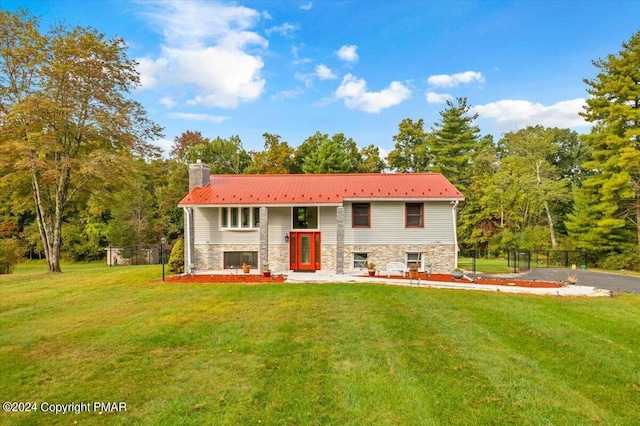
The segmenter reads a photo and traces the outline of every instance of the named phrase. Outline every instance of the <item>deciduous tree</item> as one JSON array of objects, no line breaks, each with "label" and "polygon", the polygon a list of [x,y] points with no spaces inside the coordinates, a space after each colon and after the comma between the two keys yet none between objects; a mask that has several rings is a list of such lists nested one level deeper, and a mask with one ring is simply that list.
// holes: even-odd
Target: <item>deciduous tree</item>
[{"label": "deciduous tree", "polygon": [[245,173],[264,174],[286,174],[292,172],[294,164],[294,149],[285,141],[281,141],[281,136],[268,133],[264,133],[263,136],[265,140],[264,146],[264,150],[260,152],[251,151],[252,163],[245,169]]},{"label": "deciduous tree", "polygon": [[398,135],[392,136],[395,143],[394,149],[388,153],[388,162],[390,167],[399,172],[423,172],[428,171],[432,163],[433,158],[428,145],[427,140],[429,136],[424,129],[424,120],[420,119],[414,122],[411,118],[405,118],[399,125]]},{"label": "deciduous tree", "polygon": [[218,137],[210,141],[207,141],[189,148],[185,157],[186,163],[195,163],[199,158],[211,168],[211,173],[216,174],[242,174],[251,162],[251,158],[244,148],[239,136],[235,135],[227,139]]},{"label": "deciduous tree", "polygon": [[161,128],[148,120],[142,105],[127,98],[127,94],[140,83],[135,62],[126,57],[124,41],[118,38],[108,39],[94,29],[81,27],[69,28],[58,24],[45,34],[40,32],[38,20],[24,11],[14,13],[0,10],[0,114],[2,126],[0,137],[0,164],[10,167],[11,172],[1,179],[18,181],[27,177],[30,182],[35,212],[50,272],[59,272],[62,225],[66,214],[79,192],[98,188],[100,183],[118,173],[119,157],[132,155],[147,156],[157,152],[148,141],[161,135]]}]

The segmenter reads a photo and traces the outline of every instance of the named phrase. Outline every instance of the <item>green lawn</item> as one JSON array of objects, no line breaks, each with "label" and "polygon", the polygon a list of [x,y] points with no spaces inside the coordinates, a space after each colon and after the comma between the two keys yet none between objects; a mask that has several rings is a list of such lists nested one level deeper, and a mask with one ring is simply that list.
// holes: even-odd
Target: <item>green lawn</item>
[{"label": "green lawn", "polygon": [[3,400],[58,404],[126,401],[126,413],[86,412],[78,414],[0,413],[1,424],[210,424],[461,425],[492,424],[537,425],[640,424],[640,297],[632,295],[595,299],[544,297],[359,284],[210,285],[162,284],[159,266],[110,268],[100,265],[65,265],[66,273],[54,276],[36,271],[44,266],[21,265],[13,276],[0,276],[0,394]]}]

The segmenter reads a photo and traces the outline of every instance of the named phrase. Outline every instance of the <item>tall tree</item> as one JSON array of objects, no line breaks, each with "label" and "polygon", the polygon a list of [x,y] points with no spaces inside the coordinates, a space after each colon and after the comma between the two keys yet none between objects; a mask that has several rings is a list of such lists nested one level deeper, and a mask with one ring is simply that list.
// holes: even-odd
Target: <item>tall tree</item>
[{"label": "tall tree", "polygon": [[30,180],[35,212],[49,271],[59,273],[62,224],[66,214],[78,193],[91,188],[116,173],[119,157],[133,154],[147,156],[157,152],[147,140],[161,136],[161,129],[146,118],[145,112],[139,103],[127,99],[126,95],[140,83],[135,61],[126,58],[124,41],[118,38],[108,39],[92,28],[55,26],[46,34],[40,33],[38,20],[22,10],[16,13],[0,11],[0,114],[2,121],[0,140],[0,160],[11,167],[11,172],[1,179],[23,179],[26,175]]},{"label": "tall tree", "polygon": [[491,138],[481,137],[479,127],[473,124],[477,118],[477,114],[470,114],[470,108],[466,98],[457,98],[457,105],[447,99],[445,110],[440,112],[441,120],[434,124],[431,133],[432,137],[428,139],[429,148],[432,158],[432,165],[429,170],[443,174],[464,193],[470,183],[471,167],[475,154],[481,147],[491,143]]},{"label": "tall tree", "polygon": [[[306,158],[303,167],[304,173],[311,174],[334,173],[353,173],[356,169],[356,165],[345,148],[345,143],[343,135],[339,134],[337,138],[327,138],[318,145],[318,149]],[[350,153],[353,154],[353,149]]]},{"label": "tall tree", "polygon": [[[583,115],[586,120],[594,124],[590,133],[583,138],[592,151],[592,159],[582,166],[593,173],[585,179],[582,190],[593,195],[583,194],[577,198],[587,202],[596,202],[590,206],[576,204],[576,211],[570,228],[579,241],[585,242],[589,240],[596,242],[597,236],[624,240],[628,230],[633,229],[635,234],[634,241],[626,241],[635,247],[636,256],[640,254],[640,31],[628,41],[622,44],[623,49],[616,55],[612,54],[593,63],[598,70],[597,76],[593,79],[584,79],[589,94]],[[578,227],[579,219],[590,219],[586,229]],[[582,208],[587,208],[593,212],[588,218],[583,215]],[[614,249],[619,252],[625,250],[623,243]]]},{"label": "tall tree", "polygon": [[380,152],[378,147],[372,144],[360,149],[361,163],[357,165],[358,172],[363,173],[379,173],[383,172],[386,167],[384,160],[380,156]]},{"label": "tall tree", "polygon": [[322,134],[319,130],[315,134],[309,137],[302,142],[295,150],[293,162],[293,173],[303,173],[303,167],[306,160],[309,157],[317,151],[319,145],[328,138],[328,134]]},{"label": "tall tree", "polygon": [[236,134],[228,139],[218,137],[213,140],[192,146],[188,150],[185,156],[186,162],[193,163],[199,159],[211,167],[211,173],[216,174],[242,174],[251,162],[251,157],[243,147],[241,140]]},{"label": "tall tree", "polygon": [[399,125],[398,135],[392,136],[395,143],[394,149],[388,153],[388,162],[390,167],[395,170],[401,172],[426,172],[432,164],[432,155],[429,149],[427,142],[429,135],[425,132],[423,118],[414,122],[411,118],[405,118]]},{"label": "tall tree", "polygon": [[523,196],[522,200],[526,203],[526,209],[532,225],[538,225],[539,217],[544,216],[548,227],[551,247],[555,248],[557,244],[556,229],[556,219],[552,214],[552,207],[559,202],[564,202],[570,199],[568,180],[562,178],[558,169],[551,161],[558,159],[559,151],[559,144],[554,140],[555,136],[561,134],[555,129],[546,129],[541,126],[530,126],[519,131],[506,133],[499,142],[502,154],[501,169],[508,170],[511,176],[519,176],[524,184],[519,190]]},{"label": "tall tree", "polygon": [[200,145],[205,145],[210,141],[203,137],[200,131],[195,131],[187,130],[180,135],[175,137],[173,145],[170,154],[172,157],[181,162],[189,161],[186,157],[189,152],[190,148]]},{"label": "tall tree", "polygon": [[288,142],[280,140],[281,136],[268,133],[264,133],[263,136],[265,140],[263,151],[259,152],[253,151],[249,153],[252,157],[252,163],[245,169],[244,173],[265,174],[286,174],[292,172],[294,164],[294,149],[289,146]]}]

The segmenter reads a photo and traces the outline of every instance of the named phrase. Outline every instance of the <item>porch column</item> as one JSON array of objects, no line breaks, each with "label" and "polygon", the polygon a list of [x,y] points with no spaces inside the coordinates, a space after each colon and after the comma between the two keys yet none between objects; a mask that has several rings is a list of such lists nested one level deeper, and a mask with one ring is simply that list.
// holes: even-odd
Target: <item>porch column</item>
[{"label": "porch column", "polygon": [[265,262],[269,263],[268,256],[268,211],[266,207],[260,207],[259,213],[260,223],[260,234],[259,271],[262,272],[263,270],[263,265]]},{"label": "porch column", "polygon": [[336,247],[336,274],[344,274],[344,206],[339,206],[336,210],[337,224]]}]

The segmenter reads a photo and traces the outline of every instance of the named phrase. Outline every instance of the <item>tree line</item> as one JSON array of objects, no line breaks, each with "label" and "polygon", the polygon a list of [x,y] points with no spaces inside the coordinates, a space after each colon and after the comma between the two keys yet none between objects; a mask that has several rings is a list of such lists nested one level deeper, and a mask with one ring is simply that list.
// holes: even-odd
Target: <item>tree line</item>
[{"label": "tree line", "polygon": [[399,123],[393,149],[384,159],[375,145],[362,146],[342,133],[331,135],[317,132],[295,146],[275,134],[265,133],[263,149],[246,151],[239,136],[209,138],[192,129],[176,137],[167,159],[149,141],[161,136],[162,128],[148,119],[141,105],[129,99],[129,92],[140,83],[134,62],[127,58],[122,39],[108,39],[92,28],[55,26],[42,33],[38,20],[24,10],[13,13],[0,11],[0,274],[19,256],[45,256],[50,272],[60,271],[59,259],[85,260],[102,259],[106,245],[157,244],[163,236],[172,242],[183,234],[183,215],[177,204],[188,188],[188,164],[201,158],[215,174],[442,172],[467,198],[459,210],[459,242],[465,248],[477,248],[497,254],[512,249],[549,249],[588,250],[595,265],[612,269],[640,267],[640,32],[623,44],[620,52],[594,62],[597,77],[584,80],[589,95],[582,115],[593,126],[589,134],[580,135],[570,129],[548,128],[538,125],[503,134],[496,142],[491,135],[482,135],[466,97],[447,102],[438,120],[427,130],[423,119],[406,118]]}]

